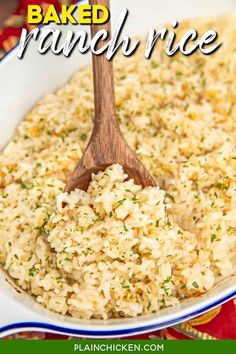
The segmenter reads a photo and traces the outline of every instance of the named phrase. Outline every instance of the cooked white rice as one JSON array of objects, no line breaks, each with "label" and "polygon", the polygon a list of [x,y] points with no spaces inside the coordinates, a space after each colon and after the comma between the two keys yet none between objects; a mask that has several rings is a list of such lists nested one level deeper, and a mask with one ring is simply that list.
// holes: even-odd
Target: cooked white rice
[{"label": "cooked white rice", "polygon": [[[183,32],[190,27],[200,28],[202,32],[212,27],[218,29],[223,46],[212,56],[195,55],[188,57],[180,55],[169,58],[160,50],[154,52],[152,61],[145,60],[141,49],[131,58],[120,57],[115,65],[117,108],[117,113],[121,128],[128,142],[156,180],[159,188],[142,189],[129,180],[125,182],[122,167],[118,165],[111,166],[106,172],[94,176],[87,194],[77,190],[68,195],[62,194],[66,181],[86,147],[92,129],[93,99],[91,68],[86,68],[77,73],[72,80],[55,94],[48,95],[37,104],[20,125],[13,139],[0,155],[0,260],[4,268],[21,288],[25,289],[47,308],[53,311],[82,318],[102,318],[138,315],[157,311],[161,307],[172,305],[182,299],[203,293],[212,288],[219,276],[226,276],[234,272],[236,245],[236,86],[235,80],[236,68],[236,25],[235,16],[227,16],[215,21],[204,20],[187,22],[180,27]],[[62,210],[61,205],[65,199],[67,206]]]}]

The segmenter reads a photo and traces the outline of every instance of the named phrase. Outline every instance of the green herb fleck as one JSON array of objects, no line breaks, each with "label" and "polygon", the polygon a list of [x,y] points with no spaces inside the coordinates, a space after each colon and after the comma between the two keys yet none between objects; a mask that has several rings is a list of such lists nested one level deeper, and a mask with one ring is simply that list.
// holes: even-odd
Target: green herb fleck
[{"label": "green herb fleck", "polygon": [[34,277],[39,271],[39,269],[37,269],[34,265],[29,271],[28,273],[30,277]]},{"label": "green herb fleck", "polygon": [[83,133],[80,135],[80,140],[82,141],[86,141],[87,139],[87,134]]},{"label": "green herb fleck", "polygon": [[195,288],[199,288],[199,286],[197,282],[195,280],[192,284]]},{"label": "green herb fleck", "polygon": [[169,283],[171,279],[171,276],[169,276],[164,280],[164,284]]},{"label": "green herb fleck", "polygon": [[23,189],[27,189],[27,187],[25,183],[21,180],[19,180],[18,183],[21,187]]},{"label": "green herb fleck", "polygon": [[213,242],[216,238],[217,237],[216,234],[211,234],[211,242]]},{"label": "green herb fleck", "polygon": [[121,204],[122,206],[123,204],[126,199],[126,198],[123,199],[118,201],[117,203],[120,207]]},{"label": "green herb fleck", "polygon": [[169,198],[174,204],[175,200],[174,197],[171,195],[167,193],[166,194],[166,198]]},{"label": "green herb fleck", "polygon": [[132,198],[132,200],[133,204],[137,204],[139,201],[136,195]]}]

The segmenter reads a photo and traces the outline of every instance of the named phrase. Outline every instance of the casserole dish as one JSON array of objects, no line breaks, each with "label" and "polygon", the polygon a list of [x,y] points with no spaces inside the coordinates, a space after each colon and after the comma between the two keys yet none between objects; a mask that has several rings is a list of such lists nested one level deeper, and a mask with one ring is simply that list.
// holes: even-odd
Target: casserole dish
[{"label": "casserole dish", "polygon": [[[236,275],[223,279],[209,292],[201,296],[187,300],[176,306],[164,309],[155,314],[135,318],[100,320],[79,320],[69,317],[57,315],[43,308],[29,296],[15,286],[1,269],[0,280],[0,337],[20,331],[32,330],[45,331],[71,335],[95,338],[107,338],[127,336],[133,334],[142,333],[174,325],[192,318],[216,307],[236,295]],[[91,59],[91,54],[81,55],[75,50],[69,59],[49,53],[45,55],[38,54],[36,44],[32,42],[28,48],[23,60],[17,58],[17,48],[12,50],[2,61],[0,65],[0,95],[1,99],[0,106],[0,120],[1,124],[0,137],[0,145],[2,149],[11,138],[17,126],[25,114],[42,96],[55,90],[59,87],[79,68],[90,63]],[[172,20],[203,15],[216,15],[236,9],[235,1],[218,1],[216,5],[212,0],[206,2],[201,0],[195,1],[194,5],[182,0],[165,2],[149,0],[145,2],[145,7],[143,1],[123,0],[118,3],[113,2],[113,24],[115,23],[122,7],[127,7],[130,13],[123,32],[132,37],[136,35],[145,35],[150,28]],[[61,26],[59,28],[64,32],[69,29],[77,30],[77,27]],[[169,9],[174,9],[173,13]]]}]

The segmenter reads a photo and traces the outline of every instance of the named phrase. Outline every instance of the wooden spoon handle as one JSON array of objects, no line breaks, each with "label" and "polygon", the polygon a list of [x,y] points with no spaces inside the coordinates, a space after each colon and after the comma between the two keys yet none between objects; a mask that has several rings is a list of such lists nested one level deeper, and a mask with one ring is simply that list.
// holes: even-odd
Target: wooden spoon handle
[{"label": "wooden spoon handle", "polygon": [[[94,90],[95,110],[94,129],[100,129],[106,127],[112,123],[116,123],[115,112],[115,98],[114,87],[113,70],[113,66],[112,61],[108,61],[104,53],[100,55],[93,55],[93,74]],[[104,44],[108,42],[111,35],[111,28],[110,19],[104,24],[91,24],[91,36],[93,37],[99,31],[103,29],[108,31],[108,36],[106,40],[100,41],[96,48],[97,49],[101,48]],[[110,9],[110,0],[89,0],[90,5],[102,5],[109,9]]]}]

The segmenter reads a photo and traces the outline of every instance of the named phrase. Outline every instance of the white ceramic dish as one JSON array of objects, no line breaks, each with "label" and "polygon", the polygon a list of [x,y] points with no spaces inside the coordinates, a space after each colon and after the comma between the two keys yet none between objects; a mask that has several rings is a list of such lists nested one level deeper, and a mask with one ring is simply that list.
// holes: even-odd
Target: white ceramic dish
[{"label": "white ceramic dish", "polygon": [[[186,301],[177,306],[159,311],[157,314],[130,319],[121,319],[104,321],[94,320],[76,320],[72,318],[60,316],[52,313],[43,308],[27,295],[23,293],[18,293],[6,280],[6,274],[0,269],[0,337],[22,331],[31,330],[44,331],[81,336],[102,338],[119,337],[146,332],[170,326],[185,321],[205,312],[236,296],[236,275],[224,280],[208,293],[200,297]],[[35,45],[30,45],[23,60],[16,59],[16,48],[8,54],[0,64],[0,148],[4,146],[12,136],[16,127],[29,109],[33,106],[40,97],[55,90],[65,82],[79,68],[91,62],[90,54],[80,55],[76,50],[70,58],[48,54],[43,56],[38,54]],[[236,0],[197,0],[193,1],[175,0],[124,0],[117,1],[112,0],[113,24],[116,20],[122,7],[127,7],[130,13],[124,32],[132,36],[137,34],[146,35],[151,27],[157,27],[164,22],[176,19],[180,20],[187,17],[193,17],[201,15],[217,15],[231,11],[236,10]],[[69,27],[59,27],[64,30]]]}]

